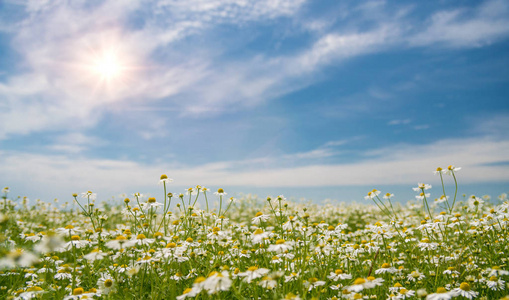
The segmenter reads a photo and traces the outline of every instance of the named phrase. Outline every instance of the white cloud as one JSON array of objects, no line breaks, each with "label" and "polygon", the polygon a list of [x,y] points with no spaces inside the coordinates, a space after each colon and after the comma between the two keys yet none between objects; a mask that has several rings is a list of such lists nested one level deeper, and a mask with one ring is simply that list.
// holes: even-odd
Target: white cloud
[{"label": "white cloud", "polygon": [[480,120],[479,116],[469,116],[467,120],[472,125],[474,133],[492,137],[492,138],[505,139],[509,136],[509,114],[505,113],[498,113],[487,117]]},{"label": "white cloud", "polygon": [[[324,31],[326,20],[317,25],[320,29],[312,42],[293,53],[277,56],[257,54],[235,60],[223,57],[229,50],[224,48],[195,47],[184,53],[172,53],[172,46],[190,36],[203,34],[218,24],[234,24],[240,28],[249,22],[263,22],[282,17],[296,17],[305,1],[278,0],[250,1],[244,0],[210,1],[203,0],[146,2],[109,0],[85,9],[85,2],[73,3],[35,0],[27,2],[27,18],[11,26],[9,31],[13,36],[13,46],[24,59],[25,73],[10,76],[0,87],[0,138],[4,139],[13,134],[25,134],[57,128],[70,124],[76,129],[84,129],[95,126],[106,109],[120,110],[148,106],[155,102],[159,107],[161,102],[182,114],[198,116],[205,113],[220,114],[225,108],[234,109],[249,107],[308,86],[320,79],[319,72],[326,66],[337,65],[352,58],[401,47],[434,46],[438,44],[457,47],[469,47],[493,42],[509,34],[508,5],[503,1],[490,1],[471,9],[435,12],[423,29],[409,26],[408,7],[397,11],[389,10],[385,1],[374,1],[359,5],[360,19],[374,22],[373,27],[362,26],[353,21],[333,30]],[[98,85],[97,77],[82,71],[91,54],[114,43],[124,60],[133,67],[122,83],[108,88]],[[130,28],[126,26],[137,13],[145,13],[149,16],[142,23]],[[157,51],[170,53],[177,58],[157,60],[152,55]],[[392,96],[379,90],[369,90],[370,95],[378,99],[384,99]],[[143,130],[139,133],[149,140],[152,136]]]},{"label": "white cloud", "polygon": [[417,125],[413,127],[415,131],[416,130],[425,130],[430,128],[430,125],[426,124],[422,124],[424,125]]},{"label": "white cloud", "polygon": [[[159,100],[194,90],[198,85],[215,77],[216,71],[209,66],[215,60],[207,52],[193,53],[177,61],[150,61],[153,51],[159,50],[187,36],[202,32],[217,23],[227,22],[237,24],[286,16],[294,13],[305,1],[169,1],[149,3],[137,1],[122,1],[112,0],[90,5],[84,2],[75,2],[69,6],[67,2],[41,1],[24,1],[26,18],[10,25],[7,31],[12,34],[12,46],[23,57],[24,73],[9,76],[5,82],[0,84],[0,106],[7,108],[0,111],[0,139],[4,139],[13,134],[24,134],[58,128],[70,123],[81,129],[94,126],[107,106],[113,104],[120,106],[140,102]],[[99,82],[98,75],[90,72],[93,56],[107,48],[114,48],[122,61],[128,68],[127,75],[122,80],[110,85]],[[204,107],[193,91],[187,101],[169,100],[184,111],[190,111],[194,107]],[[149,16],[141,28],[125,29],[130,17],[146,9]],[[248,97],[258,89],[263,89],[266,84],[261,77],[244,86],[242,97]],[[206,101],[214,103],[230,97],[215,88]]]},{"label": "white cloud", "polygon": [[108,142],[93,136],[86,135],[80,132],[70,132],[58,136],[54,138],[53,143],[49,144],[47,148],[56,152],[61,153],[78,154],[95,147],[107,145]]},{"label": "white cloud", "polygon": [[[508,140],[475,139],[449,139],[426,145],[396,145],[365,153],[365,159],[359,162],[327,165],[314,164],[300,167],[279,167],[277,161],[269,158],[273,165],[263,164],[264,158],[243,162],[248,165],[258,165],[258,168],[237,168],[242,162],[220,162],[192,167],[173,167],[169,164],[147,165],[126,160],[91,159],[52,155],[31,154],[2,151],[0,158],[3,172],[0,176],[0,181],[7,185],[21,189],[19,193],[42,193],[59,196],[66,193],[77,192],[90,189],[101,192],[104,197],[124,192],[152,190],[160,174],[165,173],[172,177],[179,186],[192,186],[199,184],[210,186],[306,187],[364,185],[374,185],[413,184],[420,182],[437,183],[437,177],[432,176],[432,171],[439,166],[443,167],[453,164],[463,168],[457,177],[461,184],[488,182],[509,182],[509,169],[505,166],[496,166],[497,163],[509,161],[509,155],[506,150],[509,146]],[[311,157],[295,154],[301,159]]]},{"label": "white cloud", "polygon": [[178,19],[187,20],[199,20],[199,22],[215,22],[220,23],[224,22],[233,23],[241,23],[254,20],[276,18],[282,16],[294,14],[306,0],[261,0],[257,1],[241,0],[223,0],[219,1],[203,0],[163,0],[156,3],[160,13],[165,14],[170,14]]},{"label": "white cloud", "polygon": [[411,119],[395,119],[390,121],[386,124],[391,125],[405,125],[410,123],[411,121]]},{"label": "white cloud", "polygon": [[[409,37],[409,41],[412,46],[427,46],[437,44],[452,47],[478,47],[491,44],[503,37],[509,35],[509,19],[507,14],[509,11],[509,5],[507,1],[502,0],[486,1],[473,11],[465,9],[459,9],[436,12],[430,19],[427,28],[421,32]],[[473,16],[468,15],[473,14]]]},{"label": "white cloud", "polygon": [[381,24],[375,29],[368,31],[356,33],[347,33],[343,34],[335,33],[329,33],[321,38],[307,51],[292,59],[288,66],[292,68],[294,72],[308,72],[313,71],[318,67],[329,64],[334,61],[347,59],[348,58],[375,52],[379,51],[395,42],[400,33],[400,31],[397,25],[388,23],[389,24]]}]

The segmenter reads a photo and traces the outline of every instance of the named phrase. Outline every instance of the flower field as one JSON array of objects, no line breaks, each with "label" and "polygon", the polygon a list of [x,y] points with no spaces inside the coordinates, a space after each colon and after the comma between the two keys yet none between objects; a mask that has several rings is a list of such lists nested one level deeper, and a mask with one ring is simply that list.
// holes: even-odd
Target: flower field
[{"label": "flower field", "polygon": [[[165,175],[160,177],[161,197],[157,198],[134,194],[117,206],[100,202],[92,191],[74,195],[68,203],[45,203],[40,201],[30,207],[24,198],[10,199],[8,187],[3,190],[0,219],[0,299],[430,299],[509,299],[508,233],[509,203],[506,193],[492,199],[487,196],[459,195],[455,176],[460,168],[450,167],[434,171],[442,179],[442,186],[436,187],[420,183],[415,187],[416,199],[406,204],[397,203],[391,193],[384,194],[374,188],[366,197],[372,204],[331,204],[295,203],[282,196],[262,198],[247,196],[237,199],[230,197],[224,190],[212,191],[200,186],[193,187],[181,194],[170,193],[172,180]],[[446,191],[444,181],[456,184],[456,190]]]}]

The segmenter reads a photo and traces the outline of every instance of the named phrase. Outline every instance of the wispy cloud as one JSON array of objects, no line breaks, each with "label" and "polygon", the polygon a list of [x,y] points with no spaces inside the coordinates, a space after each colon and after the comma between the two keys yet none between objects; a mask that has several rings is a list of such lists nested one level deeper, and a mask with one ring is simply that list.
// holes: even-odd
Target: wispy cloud
[{"label": "wispy cloud", "polygon": [[80,132],[71,132],[64,134],[60,135],[54,138],[53,142],[47,146],[47,149],[52,150],[58,153],[80,154],[89,149],[94,147],[103,146],[108,144],[108,142],[93,136],[86,135]]},{"label": "wispy cloud", "polygon": [[[338,65],[353,58],[396,48],[432,46],[439,44],[454,47],[481,46],[498,41],[509,33],[509,21],[507,3],[503,1],[488,1],[474,8],[437,11],[421,26],[409,26],[411,6],[394,11],[383,1],[374,1],[345,9],[345,13],[357,14],[359,21],[349,20],[342,26],[338,26],[338,20],[349,19],[344,16],[318,24],[311,19],[310,27],[317,28],[310,42],[289,53],[271,55],[261,52],[243,58],[228,58],[228,49],[215,44],[204,50],[202,45],[175,50],[175,43],[194,36],[206,35],[215,25],[226,24],[242,27],[254,22],[299,17],[299,11],[305,7],[304,1],[253,1],[235,0],[214,2],[199,0],[190,1],[128,2],[111,0],[92,5],[75,4],[71,6],[63,2],[28,1],[24,4],[26,17],[18,22],[2,26],[12,37],[12,46],[23,58],[21,71],[0,83],[1,106],[9,109],[0,110],[0,140],[14,134],[23,134],[57,128],[70,123],[78,129],[94,127],[102,117],[105,110],[115,106],[115,110],[164,102],[179,110],[182,115],[220,114],[225,107],[236,109],[251,107],[308,86],[320,79],[319,72],[330,65]],[[97,79],[80,69],[90,55],[113,43],[123,57],[133,68],[122,84],[108,87],[98,86]],[[371,96],[381,98],[389,97],[374,89]],[[143,20],[139,20],[139,14],[144,14]],[[160,57],[164,53],[171,58]]]},{"label": "wispy cloud", "polygon": [[411,119],[395,119],[390,121],[386,124],[391,125],[405,125],[410,123],[411,121]]},{"label": "wispy cloud", "polygon": [[[16,75],[11,75],[6,82],[0,84],[0,94],[3,98],[2,105],[10,109],[0,112],[2,125],[0,131],[0,139],[12,134],[24,134],[56,128],[72,122],[77,127],[93,126],[110,103],[135,103],[144,100],[160,100],[188,91],[201,84],[202,79],[214,77],[214,71],[209,66],[214,58],[205,53],[196,52],[193,59],[186,55],[186,61],[151,61],[154,52],[188,36],[204,32],[216,23],[231,23],[236,24],[291,15],[302,5],[303,1],[282,1],[227,1],[221,2],[199,1],[165,1],[143,4],[139,1],[108,1],[94,5],[79,3],[71,6],[61,2],[29,1],[23,4],[26,17],[18,22],[1,27],[14,36],[12,46],[24,59],[24,71]],[[101,86],[94,74],[89,74],[86,69],[92,56],[109,47],[114,47],[131,70],[122,83],[106,87]],[[144,10],[150,15],[139,28],[128,29],[137,13]],[[203,106],[198,102],[189,100],[183,105],[177,100],[172,101],[178,106],[188,106],[187,112]],[[245,88],[246,93],[263,85],[262,81]]]},{"label": "wispy cloud", "polygon": [[[92,188],[100,190],[104,197],[118,194],[122,192],[153,190],[158,177],[161,173],[167,173],[180,186],[192,186],[199,184],[210,186],[316,187],[321,186],[407,184],[425,181],[434,183],[438,179],[433,177],[432,172],[435,167],[453,164],[463,167],[458,177],[462,184],[472,183],[509,181],[509,171],[503,162],[509,161],[509,155],[505,150],[509,145],[508,141],[485,139],[448,139],[425,145],[416,145],[400,144],[364,153],[364,159],[352,163],[334,164],[310,164],[297,167],[279,167],[277,159],[265,158],[246,161],[210,163],[200,166],[176,167],[166,163],[155,165],[143,164],[127,160],[118,160],[75,158],[64,156],[19,153],[2,151],[0,160],[3,170],[0,181],[12,186],[17,186],[28,180],[32,182],[27,193],[41,192],[56,196]],[[320,157],[326,152],[312,151],[306,154],[296,153],[291,159],[305,159],[312,162],[316,155]],[[271,162],[271,166],[263,165],[267,160]],[[237,168],[243,164],[251,168]],[[259,168],[253,168],[254,163]]]},{"label": "wispy cloud", "polygon": [[450,47],[479,47],[493,43],[504,37],[509,36],[509,17],[508,19],[509,6],[508,1],[500,0],[486,2],[473,9],[456,9],[436,12],[429,20],[426,29],[408,38],[411,45],[418,46],[440,45]]}]

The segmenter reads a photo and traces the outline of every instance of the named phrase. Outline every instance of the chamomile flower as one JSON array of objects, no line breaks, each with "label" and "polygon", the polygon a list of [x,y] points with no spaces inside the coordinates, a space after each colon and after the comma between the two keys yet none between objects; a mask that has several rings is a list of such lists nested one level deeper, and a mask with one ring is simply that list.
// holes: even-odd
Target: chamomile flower
[{"label": "chamomile flower", "polygon": [[255,230],[252,235],[252,242],[256,244],[261,242],[270,237],[268,232],[264,232],[263,229],[259,228]]},{"label": "chamomile flower", "polygon": [[252,218],[252,223],[256,225],[260,225],[262,223],[260,222],[265,222],[271,217],[268,215],[264,214],[261,212],[257,212],[254,218]]},{"label": "chamomile flower", "polygon": [[301,300],[301,298],[297,295],[294,294],[290,292],[291,293],[286,294],[284,298],[280,299],[283,300]]},{"label": "chamomile flower", "polygon": [[299,277],[300,273],[298,272],[292,272],[288,275],[285,275],[284,283],[285,282],[297,281]]},{"label": "chamomile flower", "polygon": [[456,167],[453,165],[449,165],[446,169],[442,170],[442,173],[447,175],[451,175],[456,172],[462,169],[460,168],[462,167]]},{"label": "chamomile flower", "polygon": [[345,273],[340,269],[336,269],[334,272],[330,272],[330,274],[326,277],[329,279],[334,281],[351,279],[353,275]]},{"label": "chamomile flower", "polygon": [[381,192],[375,189],[371,190],[373,191],[368,192],[367,196],[363,197],[367,200],[373,199],[374,198],[378,196]]},{"label": "chamomile flower", "polygon": [[90,241],[85,240],[81,240],[80,236],[76,235],[72,235],[74,236],[71,236],[71,241],[70,241],[63,245],[63,247],[59,249],[61,253],[62,252],[71,250],[74,248],[78,249],[83,248],[89,245],[90,245]]},{"label": "chamomile flower", "polygon": [[263,268],[258,268],[257,266],[253,266],[251,267],[250,267],[244,272],[238,274],[238,276],[243,277],[244,277],[244,281],[248,282],[249,283],[255,279],[260,278],[269,273],[269,269]]},{"label": "chamomile flower", "polygon": [[116,238],[105,243],[105,246],[111,249],[117,250],[122,249],[124,244],[127,242],[127,238],[125,236],[121,235],[120,235],[116,237]]},{"label": "chamomile flower", "polygon": [[174,179],[168,178],[169,177],[165,174],[162,174],[160,177],[159,184],[168,184],[174,181],[172,180]]},{"label": "chamomile flower", "polygon": [[292,249],[292,246],[287,243],[284,239],[280,239],[276,241],[276,244],[272,244],[268,247],[268,251],[270,251],[280,253],[287,251]]},{"label": "chamomile flower", "polygon": [[415,282],[413,281],[418,281],[424,279],[426,276],[417,270],[413,270],[407,277],[408,281]]},{"label": "chamomile flower", "polygon": [[484,200],[481,198],[477,197],[474,195],[473,195],[469,197],[468,202],[467,201],[470,210],[473,211],[477,211],[483,208]]},{"label": "chamomile flower", "polygon": [[137,236],[130,240],[125,243],[126,247],[138,246],[149,245],[153,243],[154,241],[154,239],[147,238],[144,234],[138,234]]},{"label": "chamomile flower", "polygon": [[186,188],[186,193],[184,194],[189,195],[197,195],[199,193],[199,189],[196,188],[196,189],[192,187],[191,187],[187,189]]},{"label": "chamomile flower", "polygon": [[93,251],[88,254],[84,255],[84,258],[91,262],[95,261],[96,260],[100,260],[108,256],[108,254],[98,249],[94,249]]},{"label": "chamomile flower", "polygon": [[388,200],[392,198],[393,196],[394,198],[394,194],[390,193],[386,193],[383,197],[383,198]]},{"label": "chamomile flower", "polygon": [[103,273],[99,279],[98,278],[97,284],[102,294],[108,294],[111,292],[116,290],[116,284],[114,278],[108,274],[104,273]]},{"label": "chamomile flower", "polygon": [[324,281],[319,280],[315,277],[311,277],[313,278],[309,278],[305,283],[304,281],[304,285],[308,287],[308,291],[310,291],[317,287],[322,286],[323,286],[327,283]]},{"label": "chamomile flower", "polygon": [[147,201],[148,202],[142,203],[142,209],[146,210],[152,208],[156,209],[163,206],[163,203],[157,202],[155,197],[149,197]]},{"label": "chamomile flower", "polygon": [[176,300],[181,300],[185,299],[189,297],[190,298],[194,298],[198,293],[191,288],[186,288],[183,292],[183,294],[179,296],[176,297]]},{"label": "chamomile flower", "polygon": [[375,272],[375,274],[379,274],[390,273],[392,274],[398,272],[398,270],[387,263],[383,263],[380,269],[377,269]]},{"label": "chamomile flower", "polygon": [[435,175],[439,175],[442,174],[443,170],[441,167],[439,167],[433,172]]},{"label": "chamomile flower", "polygon": [[36,299],[42,297],[42,294],[48,292],[38,286],[31,286],[25,291],[20,293],[16,299],[24,300],[31,299]]},{"label": "chamomile flower", "polygon": [[92,200],[90,201],[95,200],[96,200],[96,195],[97,197],[96,193],[90,192],[92,191],[89,191],[81,193],[81,197],[87,199]]},{"label": "chamomile flower", "polygon": [[505,288],[505,281],[501,279],[500,279],[496,276],[491,276],[487,282],[486,280],[486,284],[491,290],[496,291],[504,290]]},{"label": "chamomile flower", "polygon": [[408,290],[404,288],[402,288],[397,291],[397,299],[402,299],[413,298],[415,295],[415,291],[413,290]]},{"label": "chamomile flower", "polygon": [[419,200],[424,200],[422,199],[426,198],[430,197],[430,193],[426,193],[422,192],[420,194],[415,196],[415,198]]},{"label": "chamomile flower", "polygon": [[437,293],[430,294],[426,296],[426,300],[448,300],[452,298],[452,296],[445,288],[441,287],[439,287],[436,292]]},{"label": "chamomile flower", "polygon": [[271,290],[275,288],[277,285],[277,281],[272,278],[273,277],[268,276],[264,276],[260,281],[258,284],[259,285],[264,288],[267,289]]},{"label": "chamomile flower", "polygon": [[217,190],[218,191],[213,193],[218,196],[223,196],[227,195],[226,191],[225,193],[224,190],[221,188],[220,188]]},{"label": "chamomile flower", "polygon": [[427,190],[432,188],[432,186],[430,184],[418,183],[418,186],[413,188],[414,191],[422,191]]},{"label": "chamomile flower", "polygon": [[221,291],[228,291],[232,285],[232,281],[230,278],[230,276],[227,271],[224,271],[220,272],[214,272],[210,273],[206,280],[203,283],[203,289],[207,291],[208,294],[215,294]]},{"label": "chamomile flower", "polygon": [[454,289],[450,292],[453,297],[457,297],[460,296],[464,297],[468,299],[472,299],[476,297],[480,293],[471,290],[471,288],[470,284],[466,282],[462,282],[460,285],[460,287]]},{"label": "chamomile flower", "polygon": [[379,278],[371,277],[367,277],[369,278],[358,278],[354,281],[352,286],[347,287],[347,291],[358,293],[366,289],[371,289],[377,286],[382,285],[383,279]]}]

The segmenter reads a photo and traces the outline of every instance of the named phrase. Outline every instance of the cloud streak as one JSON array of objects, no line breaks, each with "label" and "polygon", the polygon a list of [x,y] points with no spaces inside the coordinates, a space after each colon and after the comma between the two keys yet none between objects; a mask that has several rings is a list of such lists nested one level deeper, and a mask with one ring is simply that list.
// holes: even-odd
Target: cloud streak
[{"label": "cloud streak", "polygon": [[[509,169],[503,164],[509,160],[509,156],[505,150],[509,145],[509,141],[468,139],[448,139],[425,145],[397,145],[363,153],[364,158],[356,162],[337,164],[320,164],[314,163],[296,167],[280,167],[277,162],[281,157],[265,158],[242,161],[229,161],[206,164],[201,166],[175,167],[168,163],[157,165],[143,164],[127,160],[118,160],[79,158],[57,155],[30,154],[2,151],[0,160],[3,170],[0,181],[14,187],[23,185],[27,181],[31,182],[26,193],[42,193],[49,197],[60,196],[74,192],[94,188],[105,196],[116,195],[122,192],[153,190],[159,174],[165,173],[172,177],[179,186],[193,186],[197,184],[211,186],[296,187],[352,186],[405,184],[410,185],[423,181],[436,181],[432,174],[435,167],[453,164],[464,167],[458,175],[461,184],[489,182],[509,182]],[[285,159],[306,159],[311,163],[320,152],[316,150],[304,155],[297,153],[292,157],[286,156]],[[271,161],[271,165],[262,164]]]}]

